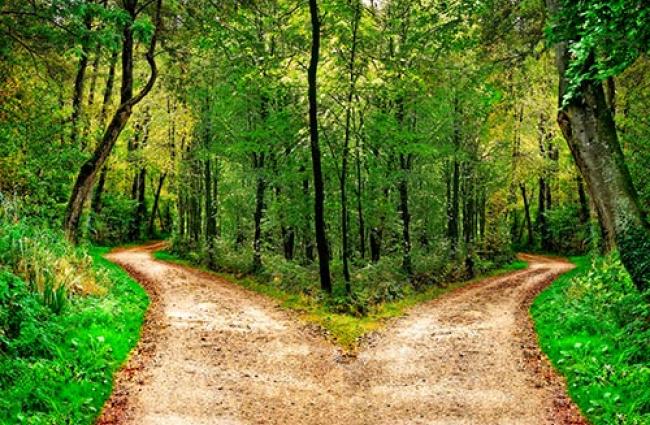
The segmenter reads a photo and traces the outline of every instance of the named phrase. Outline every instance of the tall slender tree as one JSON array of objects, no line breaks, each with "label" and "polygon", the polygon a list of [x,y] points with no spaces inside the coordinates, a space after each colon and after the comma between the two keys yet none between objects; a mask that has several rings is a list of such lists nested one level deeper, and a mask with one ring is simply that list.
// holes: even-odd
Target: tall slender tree
[{"label": "tall slender tree", "polygon": [[317,0],[309,0],[312,35],[311,52],[308,73],[309,126],[314,186],[314,200],[316,245],[318,253],[321,289],[329,293],[333,292],[329,264],[329,254],[324,213],[324,202],[325,198],[319,139],[318,115],[317,80],[320,48],[321,25]]}]

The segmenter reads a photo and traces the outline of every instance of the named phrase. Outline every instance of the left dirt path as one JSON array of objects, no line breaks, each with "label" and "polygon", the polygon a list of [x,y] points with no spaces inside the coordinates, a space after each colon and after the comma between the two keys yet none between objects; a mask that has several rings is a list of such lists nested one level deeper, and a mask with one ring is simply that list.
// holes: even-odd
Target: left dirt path
[{"label": "left dirt path", "polygon": [[[97,424],[187,425],[267,423],[270,415],[275,423],[325,423],[332,418],[345,423],[340,411],[336,413],[333,401],[345,398],[350,390],[345,382],[345,369],[337,366],[337,350],[320,336],[294,319],[270,300],[210,274],[152,259],[152,252],[162,247],[159,243],[113,252],[106,257],[124,268],[146,286],[153,298],[142,341],[129,362],[119,375],[114,393]],[[326,389],[319,384],[323,379],[330,384]]]}]

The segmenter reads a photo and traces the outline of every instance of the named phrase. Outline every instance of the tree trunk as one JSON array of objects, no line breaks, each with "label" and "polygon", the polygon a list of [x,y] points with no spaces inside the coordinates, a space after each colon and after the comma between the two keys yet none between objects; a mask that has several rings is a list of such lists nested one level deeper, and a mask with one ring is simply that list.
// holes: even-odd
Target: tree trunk
[{"label": "tree trunk", "polygon": [[137,206],[134,223],[133,229],[132,240],[140,240],[142,237],[143,224],[146,214],[147,216],[146,197],[146,168],[142,167],[139,173],[138,180],[138,189]]},{"label": "tree trunk", "polygon": [[582,177],[578,174],[576,176],[576,180],[579,202],[579,221],[581,225],[586,225],[589,221],[589,207],[585,190]]},{"label": "tree trunk", "polygon": [[546,186],[546,182],[544,178],[540,176],[538,180],[539,182],[538,207],[537,224],[539,229],[541,242],[541,248],[546,251],[550,251],[550,243],[549,232],[546,215],[546,195],[547,191]]},{"label": "tree trunk", "polygon": [[525,183],[520,183],[520,187],[523,200],[524,204],[525,217],[527,230],[527,246],[532,247],[534,243],[534,238],[532,221],[530,212],[530,208],[529,201],[527,196]]},{"label": "tree trunk", "polygon": [[361,162],[359,148],[357,145],[356,156],[356,163],[357,185],[357,208],[358,216],[359,238],[359,249],[361,258],[365,260],[366,250],[366,234],[365,223],[362,198],[363,192],[363,185],[361,171]]},{"label": "tree trunk", "polygon": [[[83,96],[85,81],[85,76],[88,65],[88,36],[84,35],[82,38],[82,42],[81,55],[79,59],[74,85],[72,106],[71,123],[72,127],[70,140],[72,145],[76,145],[79,131],[79,121],[82,117],[83,101]],[[87,11],[84,18],[85,30],[90,32],[92,25],[92,18]],[[81,149],[85,149],[85,141],[82,141]]]},{"label": "tree trunk", "polygon": [[213,258],[214,239],[216,236],[216,220],[214,210],[214,204],[212,187],[213,181],[211,164],[211,160],[207,158],[204,164],[204,182],[205,204],[206,225],[205,230],[206,243],[209,251],[209,259],[211,263]]},{"label": "tree trunk", "polygon": [[[160,12],[162,5],[162,0],[157,0],[155,24],[156,28],[146,55],[151,72],[149,79],[146,84],[137,95],[133,97],[133,35],[131,25],[125,25],[123,31],[122,60],[122,81],[120,105],[114,114],[101,140],[90,159],[83,164],[79,172],[67,206],[64,222],[64,228],[67,238],[75,244],[78,240],[78,230],[84,204],[94,183],[97,173],[104,165],[110,153],[120,134],[126,125],[132,113],[133,107],[139,103],[152,89],[157,77],[157,69],[154,56],[157,36],[160,26]],[[136,17],[137,1],[130,0],[124,3],[124,8],[133,21]]]},{"label": "tree trunk", "polygon": [[94,213],[98,215],[101,211],[102,205],[102,197],[108,170],[108,166],[104,165],[102,168],[99,179],[95,187],[95,188],[91,204],[91,208]]},{"label": "tree trunk", "polygon": [[[563,107],[558,114],[558,123],[570,148],[576,163],[584,178],[591,198],[596,206],[596,210],[603,223],[606,238],[613,237],[619,250],[622,261],[640,291],[646,290],[650,281],[650,226],[638,200],[637,192],[634,187],[620,146],[611,108],[607,104],[602,82],[586,80],[579,88],[580,92]],[[559,96],[561,106],[568,82],[564,75],[570,64],[570,46],[565,42],[561,42],[556,45],[556,59],[560,77]],[[560,12],[560,3],[555,0],[547,0],[547,6],[552,14]]]},{"label": "tree trunk", "polygon": [[400,163],[403,175],[400,180],[399,184],[400,206],[400,210],[402,221],[402,234],[403,252],[402,269],[407,276],[411,276],[413,272],[411,258],[411,246],[410,223],[411,218],[409,209],[408,178],[406,174],[410,171],[411,158],[400,153]]},{"label": "tree trunk", "polygon": [[[305,221],[306,225],[303,234],[303,240],[305,252],[305,257],[308,262],[314,262],[314,245],[311,236],[310,225],[311,227],[311,216],[309,212],[309,179],[305,178],[303,180],[303,195],[307,212],[305,216]],[[303,175],[305,171],[304,166],[301,166],[300,170]]]},{"label": "tree trunk", "polygon": [[157,188],[154,197],[154,201],[148,224],[148,236],[151,238],[154,234],[154,224],[156,215],[158,212],[160,195],[167,175],[166,171],[165,173],[160,174]]},{"label": "tree trunk", "polygon": [[262,244],[262,232],[261,225],[264,209],[264,199],[266,187],[266,183],[263,175],[264,163],[265,158],[264,153],[254,154],[254,166],[257,173],[256,194],[256,204],[254,216],[254,238],[253,245],[254,249],[253,258],[253,271],[258,273],[262,268],[262,260],[261,256]]},{"label": "tree trunk", "polygon": [[324,214],[324,185],[322,172],[320,148],[319,143],[317,85],[317,75],[320,46],[320,20],[317,0],[309,0],[312,34],[312,39],[310,63],[308,71],[308,86],[310,139],[314,180],[315,225],[316,243],[318,252],[321,289],[329,293],[333,292],[329,267],[329,256]]}]

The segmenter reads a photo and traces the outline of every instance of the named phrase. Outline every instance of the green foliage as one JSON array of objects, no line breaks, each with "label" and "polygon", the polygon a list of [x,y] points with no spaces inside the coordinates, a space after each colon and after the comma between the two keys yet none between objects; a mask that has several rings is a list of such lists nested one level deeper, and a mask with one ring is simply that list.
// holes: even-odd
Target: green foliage
[{"label": "green foliage", "polygon": [[99,295],[104,293],[107,282],[105,274],[92,267],[92,259],[81,249],[74,247],[65,241],[62,232],[55,232],[46,228],[21,221],[15,223],[9,222],[7,217],[0,216],[0,263],[14,274],[29,284],[31,290],[41,295],[44,303],[58,313],[62,310],[72,294],[90,294]]},{"label": "green foliage", "polygon": [[[143,289],[118,267],[101,257],[108,250],[93,248],[91,252],[92,259],[80,249],[72,249],[54,232],[20,223],[13,225],[5,223],[0,228],[0,250],[3,266],[0,270],[0,424],[65,425],[92,424],[112,390],[112,377],[138,339],[148,299]],[[46,271],[46,269],[64,261],[73,264],[76,276],[101,276],[102,292],[83,293],[76,290],[78,282],[71,285],[67,279],[68,273],[58,266]],[[58,282],[39,292],[37,283],[33,279]],[[65,296],[66,303],[63,309],[61,287],[74,289]],[[14,266],[17,272],[28,282],[13,274]],[[25,251],[24,246],[31,246],[33,250]]]},{"label": "green foliage", "polygon": [[592,81],[602,81],[619,74],[635,62],[638,57],[648,51],[650,44],[650,8],[645,0],[609,0],[587,1],[559,0],[561,7],[559,13],[554,16],[548,30],[549,40],[554,43],[568,41],[572,57],[566,76],[569,82],[564,99],[565,105],[579,95],[583,84]]},{"label": "green foliage", "polygon": [[644,292],[650,302],[650,229],[642,225],[635,223],[626,223],[624,232],[617,236],[616,243],[620,250],[621,260],[630,274],[633,281],[639,290]]},{"label": "green foliage", "polygon": [[576,269],[561,277],[537,298],[531,310],[542,347],[558,370],[567,378],[569,391],[573,399],[594,425],[610,425],[614,424],[637,425],[647,424],[650,418],[650,308],[641,295],[635,288],[617,256],[597,259],[592,263],[587,257],[575,257]]},{"label": "green foliage", "polygon": [[[387,319],[404,315],[407,309],[419,303],[433,299],[468,282],[445,282],[440,280],[435,284],[429,284],[416,290],[399,270],[398,261],[394,259],[385,259],[376,264],[357,269],[351,295],[344,293],[342,282],[338,282],[332,295],[326,294],[319,290],[318,271],[315,266],[306,267],[278,258],[267,263],[263,272],[258,275],[248,275],[240,271],[234,273],[221,271],[216,274],[244,287],[278,300],[283,307],[299,312],[302,319],[317,324],[327,331],[333,340],[346,350],[354,350],[360,337],[370,332],[379,329]],[[190,267],[198,265],[204,270],[210,272],[201,262],[199,256],[182,257],[167,251],[159,251],[154,254],[156,259],[185,265]],[[527,266],[525,262],[515,261],[500,268],[491,270],[490,274],[506,272],[523,269]],[[340,272],[338,263],[333,269],[335,273]]]}]

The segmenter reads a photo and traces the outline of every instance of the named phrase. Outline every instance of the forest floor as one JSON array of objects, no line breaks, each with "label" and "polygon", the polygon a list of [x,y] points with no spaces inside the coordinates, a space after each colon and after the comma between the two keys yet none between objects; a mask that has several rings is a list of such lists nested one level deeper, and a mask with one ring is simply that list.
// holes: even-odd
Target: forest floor
[{"label": "forest floor", "polygon": [[537,347],[536,338],[527,309],[536,294],[558,276],[574,267],[562,259],[528,255],[521,256],[530,263],[527,269],[473,283],[410,310],[405,317],[390,321],[383,331],[366,336],[357,353],[347,354],[323,337],[319,330],[296,319],[295,314],[279,307],[276,302],[205,272],[152,259],[152,252],[162,247],[160,243],[113,252],[107,257],[127,270],[143,284],[153,298],[140,344],[117,378],[114,394],[107,404],[98,424],[178,425],[249,424],[446,424],[450,425],[471,424],[585,424],[565,392],[563,381],[552,370]]}]

